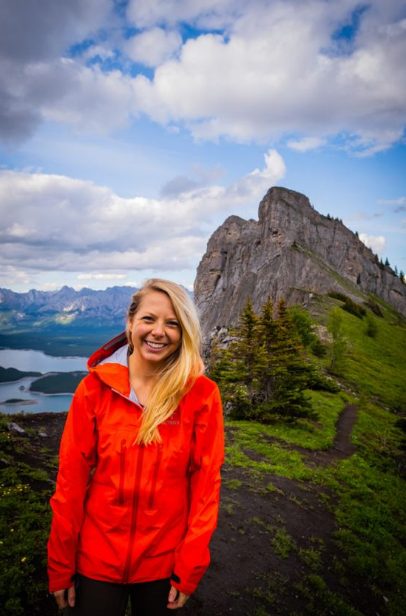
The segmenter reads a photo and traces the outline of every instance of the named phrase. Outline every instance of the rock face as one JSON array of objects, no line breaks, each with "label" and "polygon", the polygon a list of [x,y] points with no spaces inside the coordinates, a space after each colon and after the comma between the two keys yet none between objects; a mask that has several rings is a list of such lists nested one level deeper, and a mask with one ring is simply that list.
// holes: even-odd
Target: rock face
[{"label": "rock face", "polygon": [[269,296],[276,302],[282,297],[290,304],[300,303],[306,305],[313,294],[323,294],[333,291],[340,291],[358,301],[365,300],[367,294],[372,293],[389,303],[399,312],[406,316],[406,286],[389,268],[381,265],[376,255],[360,241],[358,237],[338,220],[321,215],[313,208],[305,195],[284,188],[274,187],[269,190],[259,206],[259,220],[245,220],[237,216],[230,216],[214,233],[208,243],[207,250],[198,267],[195,283],[195,299],[202,318],[203,330],[206,337],[214,328],[225,327],[235,324],[242,309],[250,296],[257,311]]}]

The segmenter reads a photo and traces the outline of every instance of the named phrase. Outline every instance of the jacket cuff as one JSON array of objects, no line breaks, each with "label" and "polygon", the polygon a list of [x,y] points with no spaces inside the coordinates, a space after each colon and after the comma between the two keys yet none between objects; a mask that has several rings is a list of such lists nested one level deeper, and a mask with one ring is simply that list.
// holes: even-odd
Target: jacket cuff
[{"label": "jacket cuff", "polygon": [[68,575],[52,576],[52,579],[49,580],[49,592],[52,593],[56,591],[70,588],[72,585],[74,576]]},{"label": "jacket cuff", "polygon": [[171,585],[175,587],[178,591],[183,593],[189,596],[196,590],[197,586],[197,584],[193,584],[185,582],[174,572],[170,577],[170,581]]}]

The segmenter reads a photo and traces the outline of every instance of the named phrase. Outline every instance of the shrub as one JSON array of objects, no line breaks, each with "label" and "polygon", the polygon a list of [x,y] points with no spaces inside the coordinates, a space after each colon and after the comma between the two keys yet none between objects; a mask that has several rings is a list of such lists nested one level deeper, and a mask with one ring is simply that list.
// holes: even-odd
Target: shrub
[{"label": "shrub", "polygon": [[343,302],[342,309],[348,312],[361,319],[365,316],[367,312],[365,308],[344,294],[336,291],[331,291],[328,295],[333,298],[337,299]]},{"label": "shrub", "polygon": [[364,305],[368,308],[377,316],[382,318],[384,316],[382,311],[380,307],[376,302],[371,299],[367,300],[369,301],[364,302]]},{"label": "shrub", "polygon": [[375,320],[370,313],[367,313],[366,318],[366,327],[365,331],[368,337],[375,338],[377,334],[378,330],[377,324]]}]

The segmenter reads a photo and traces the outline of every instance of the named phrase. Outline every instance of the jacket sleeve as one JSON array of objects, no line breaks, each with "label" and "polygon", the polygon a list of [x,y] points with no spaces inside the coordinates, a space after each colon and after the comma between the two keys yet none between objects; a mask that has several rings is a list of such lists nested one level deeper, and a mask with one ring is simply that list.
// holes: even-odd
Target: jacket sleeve
[{"label": "jacket sleeve", "polygon": [[209,543],[212,535],[217,525],[220,491],[220,470],[224,460],[224,433],[222,407],[219,390],[216,385],[214,390],[199,411],[195,420],[191,461],[190,478],[189,513],[187,531],[181,543],[176,550],[174,571],[170,582],[180,591],[188,595],[194,592],[210,561]]},{"label": "jacket sleeve", "polygon": [[72,578],[75,573],[77,545],[83,517],[84,502],[91,469],[95,465],[96,451],[96,427],[92,404],[90,404],[86,377],[79,385],[75,393],[67,418],[60,446],[59,467],[55,492],[50,501],[53,514],[50,534],[48,542],[48,564],[49,586],[50,592],[70,587],[72,583]]}]

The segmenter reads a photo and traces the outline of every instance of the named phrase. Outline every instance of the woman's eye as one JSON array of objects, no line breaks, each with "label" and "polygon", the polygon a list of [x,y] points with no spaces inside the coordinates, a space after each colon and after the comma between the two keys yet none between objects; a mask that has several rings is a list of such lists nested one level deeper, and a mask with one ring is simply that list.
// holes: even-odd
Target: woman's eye
[{"label": "woman's eye", "polygon": [[176,321],[170,321],[167,323],[169,327],[176,328],[180,327],[179,326],[179,323]]},{"label": "woman's eye", "polygon": [[153,321],[152,317],[148,316],[143,316],[141,319],[142,321],[147,322],[149,323]]}]

